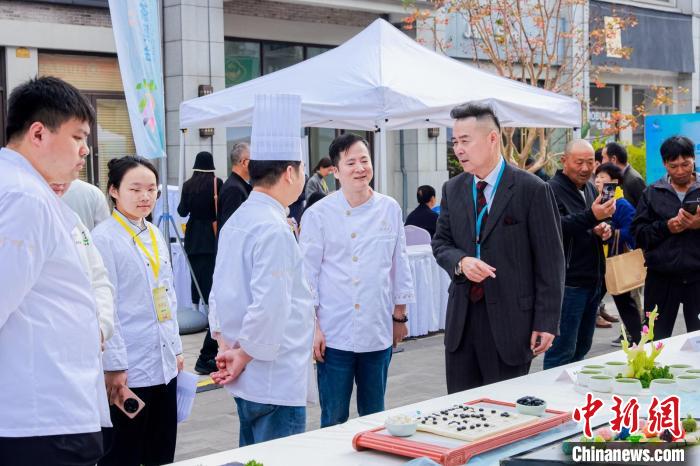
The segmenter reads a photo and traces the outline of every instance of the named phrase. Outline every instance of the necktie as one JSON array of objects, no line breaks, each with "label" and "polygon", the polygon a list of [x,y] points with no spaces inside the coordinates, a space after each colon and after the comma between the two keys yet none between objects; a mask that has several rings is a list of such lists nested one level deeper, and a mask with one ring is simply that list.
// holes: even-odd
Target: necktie
[{"label": "necktie", "polygon": [[[482,230],[483,231],[487,221],[488,215],[487,203],[484,191],[488,183],[484,181],[479,181],[477,184],[477,210],[476,214],[477,218],[483,209],[487,209],[482,218],[480,235]],[[471,302],[475,303],[484,298],[484,292],[483,283],[476,283],[472,282],[470,287],[469,298]]]}]

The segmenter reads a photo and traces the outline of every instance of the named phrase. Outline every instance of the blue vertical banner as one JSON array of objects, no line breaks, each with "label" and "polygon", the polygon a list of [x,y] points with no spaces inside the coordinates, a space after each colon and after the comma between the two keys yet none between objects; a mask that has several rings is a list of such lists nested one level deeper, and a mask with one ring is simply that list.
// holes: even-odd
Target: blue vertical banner
[{"label": "blue vertical banner", "polygon": [[666,174],[666,170],[661,159],[660,148],[663,142],[668,138],[676,135],[689,137],[694,143],[696,160],[700,155],[700,113],[694,113],[690,114],[658,115],[647,115],[644,122],[645,128],[646,163],[646,180],[648,184],[652,183],[656,181]]},{"label": "blue vertical banner", "polygon": [[121,74],[134,141],[138,155],[151,159],[165,157],[165,116],[161,42],[161,25],[158,8],[159,2],[152,0],[109,0],[109,7]]}]

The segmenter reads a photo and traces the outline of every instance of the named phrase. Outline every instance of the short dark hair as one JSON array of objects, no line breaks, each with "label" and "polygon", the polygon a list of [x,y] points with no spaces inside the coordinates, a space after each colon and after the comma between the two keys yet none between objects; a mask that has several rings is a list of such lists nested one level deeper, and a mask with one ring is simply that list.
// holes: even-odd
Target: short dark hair
[{"label": "short dark hair", "polygon": [[6,130],[6,140],[10,141],[25,134],[31,125],[36,122],[40,122],[50,130],[55,131],[67,121],[74,118],[82,122],[87,122],[92,126],[95,121],[95,112],[91,104],[80,92],[77,88],[58,78],[52,77],[42,77],[30,80],[20,85],[13,90],[9,97]]},{"label": "short dark hair", "polygon": [[594,153],[594,158],[597,163],[602,164],[602,155],[603,147],[599,147],[601,148],[596,149]]},{"label": "short dark hair", "polygon": [[626,150],[623,146],[615,142],[611,142],[605,145],[607,158],[609,159],[614,155],[619,163],[625,165],[628,163],[628,155]]},{"label": "short dark hair", "polygon": [[432,198],[436,196],[436,191],[432,186],[428,185],[423,185],[418,187],[417,192],[417,202],[420,204],[427,204]]},{"label": "short dark hair", "polygon": [[492,108],[487,105],[468,102],[453,108],[450,113],[451,118],[458,120],[462,119],[473,118],[480,120],[488,119],[492,121],[500,133],[501,128],[499,120]]},{"label": "short dark hair", "polygon": [[675,135],[668,138],[663,142],[660,148],[661,157],[664,163],[675,160],[680,157],[687,158],[691,157],[695,159],[695,152],[694,150],[695,146],[692,140],[687,137]]},{"label": "short dark hair", "polygon": [[253,186],[271,187],[276,184],[287,169],[288,166],[292,166],[298,171],[301,164],[301,161],[288,161],[266,160],[250,160],[249,165],[249,170],[250,184]]},{"label": "short dark hair", "polygon": [[623,180],[623,174],[622,170],[616,165],[612,163],[608,162],[609,163],[604,163],[599,166],[595,171],[595,176],[602,172],[608,174],[612,180],[616,180],[621,187]]},{"label": "short dark hair", "polygon": [[313,173],[314,173],[321,169],[322,168],[327,168],[332,167],[332,163],[329,157],[322,157],[318,162],[315,167],[314,166]]},{"label": "short dark hair", "polygon": [[329,146],[329,156],[331,161],[334,166],[338,167],[340,161],[341,153],[347,150],[357,142],[362,142],[369,151],[369,143],[363,138],[353,133],[345,133],[335,138]]},{"label": "short dark hair", "polygon": [[[156,185],[158,185],[159,179],[158,172],[155,166],[149,160],[139,156],[125,156],[120,158],[114,158],[109,161],[107,165],[108,169],[108,178],[107,189],[109,194],[109,188],[113,187],[118,190],[125,175],[130,170],[142,165],[154,173],[156,180]],[[110,195],[111,202],[116,206],[116,200]]]}]

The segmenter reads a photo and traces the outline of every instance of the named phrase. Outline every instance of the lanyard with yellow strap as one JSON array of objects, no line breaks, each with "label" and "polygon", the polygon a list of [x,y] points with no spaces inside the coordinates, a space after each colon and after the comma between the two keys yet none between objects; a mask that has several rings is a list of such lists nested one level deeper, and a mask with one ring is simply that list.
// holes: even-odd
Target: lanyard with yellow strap
[{"label": "lanyard with yellow strap", "polygon": [[[158,283],[160,268],[160,261],[158,243],[153,228],[147,226],[150,235],[151,243],[153,246],[153,254],[151,254],[133,229],[114,211],[112,216],[131,236],[136,245],[146,257],[151,265],[153,272],[156,284]],[[172,316],[166,288],[162,286],[156,286],[152,291],[153,300],[157,316],[159,322],[164,322],[170,320]]]},{"label": "lanyard with yellow strap", "polygon": [[149,231],[151,242],[153,246],[153,254],[150,253],[136,233],[116,212],[113,212],[112,216],[131,236],[137,246],[147,258],[151,264],[156,282],[158,281],[160,266],[160,262],[158,245],[153,228],[146,227]]}]

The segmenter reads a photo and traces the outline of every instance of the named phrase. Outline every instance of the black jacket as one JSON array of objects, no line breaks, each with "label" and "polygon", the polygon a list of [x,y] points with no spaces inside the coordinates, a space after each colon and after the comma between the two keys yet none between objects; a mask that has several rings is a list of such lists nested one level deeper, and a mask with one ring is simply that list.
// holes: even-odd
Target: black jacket
[{"label": "black jacket", "polygon": [[216,180],[218,193],[221,192],[223,181],[212,174],[201,174],[204,180],[192,178],[183,184],[180,203],[177,209],[180,216],[184,217],[189,215],[185,235],[185,251],[188,255],[203,254],[216,254],[217,242],[212,223],[217,219],[214,202],[214,180]]},{"label": "black jacket", "polygon": [[252,189],[251,185],[233,171],[224,184],[219,196],[219,228],[220,230],[228,219],[248,197]]},{"label": "black jacket", "polygon": [[559,169],[552,179],[548,181],[554,192],[560,216],[563,236],[563,243],[566,265],[566,286],[579,287],[595,287],[603,283],[605,271],[605,262],[602,239],[593,233],[592,229],[600,223],[593,214],[591,207],[598,194],[593,184],[589,180],[584,187],[585,201],[576,185]]},{"label": "black jacket", "polygon": [[439,214],[433,211],[425,204],[419,204],[407,217],[404,225],[412,225],[426,230],[430,233],[431,239],[434,235]]},{"label": "black jacket", "polygon": [[[668,228],[667,221],[671,218],[676,216],[682,204],[675,191],[665,177],[651,185],[644,191],[637,208],[636,214],[632,224],[632,230],[637,246],[643,250],[648,271],[667,275],[671,278],[677,278],[681,280],[700,280],[700,230],[687,230],[673,235]],[[700,197],[700,183],[696,182],[688,189],[685,199],[695,199]]]},{"label": "black jacket", "polygon": [[630,165],[624,171],[622,186],[625,198],[635,207],[637,206],[644,190],[646,187],[646,183],[640,174]]},{"label": "black jacket", "polygon": [[[480,341],[469,341],[477,355],[486,354],[492,355],[495,348],[501,360],[510,365],[521,365],[533,359],[530,341],[532,330],[558,334],[564,284],[564,259],[559,218],[555,199],[551,189],[543,180],[507,163],[481,234],[481,259],[496,269],[496,278],[487,278],[483,283],[492,336],[488,338],[489,344],[484,344]],[[469,303],[470,283],[464,275],[455,275],[455,268],[462,257],[475,255],[475,215],[472,194],[473,174],[463,173],[447,181],[442,187],[441,210],[432,246],[437,263],[453,278],[449,290],[445,328],[445,345],[447,351],[455,351],[462,344],[468,313],[474,308]],[[464,371],[464,367],[448,367],[447,372]]]}]

